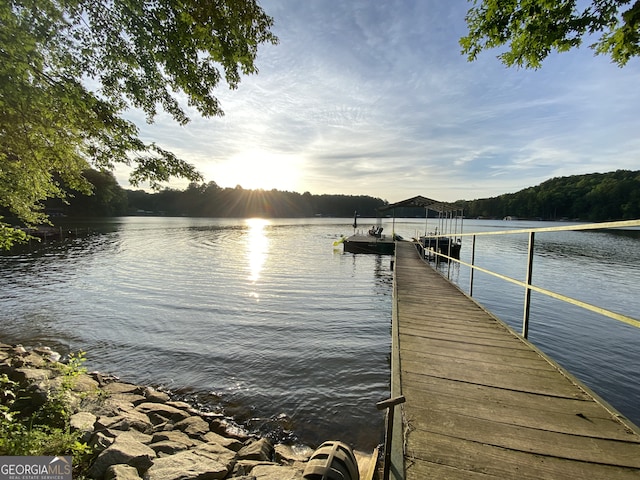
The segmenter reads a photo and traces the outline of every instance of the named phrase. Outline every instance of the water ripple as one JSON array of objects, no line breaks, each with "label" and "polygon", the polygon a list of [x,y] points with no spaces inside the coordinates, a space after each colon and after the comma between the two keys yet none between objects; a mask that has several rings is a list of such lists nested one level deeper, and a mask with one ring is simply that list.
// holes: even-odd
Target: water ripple
[{"label": "water ripple", "polygon": [[334,254],[331,246],[337,227],[329,222],[255,222],[202,219],[125,219],[110,226],[104,234],[45,248],[31,254],[1,257],[3,286],[0,296],[0,307],[9,321],[0,328],[0,337],[6,341],[63,344],[65,349],[87,349],[90,368],[111,372],[135,382],[162,385],[213,400],[241,421],[288,417],[288,427],[295,431],[281,434],[311,444],[338,437],[368,450],[380,441],[382,418],[373,405],[388,395],[391,276],[389,265],[375,265],[372,257]]}]

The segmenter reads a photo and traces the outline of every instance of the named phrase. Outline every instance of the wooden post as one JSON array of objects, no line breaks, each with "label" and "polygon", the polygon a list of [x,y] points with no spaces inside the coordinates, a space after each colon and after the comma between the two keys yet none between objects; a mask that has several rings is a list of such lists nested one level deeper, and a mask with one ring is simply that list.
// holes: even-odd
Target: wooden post
[{"label": "wooden post", "polygon": [[403,395],[383,401],[376,403],[377,410],[382,410],[387,409],[386,418],[385,438],[383,466],[383,480],[389,480],[389,476],[391,455],[391,448],[394,418],[394,407],[399,404],[405,403],[406,399]]}]

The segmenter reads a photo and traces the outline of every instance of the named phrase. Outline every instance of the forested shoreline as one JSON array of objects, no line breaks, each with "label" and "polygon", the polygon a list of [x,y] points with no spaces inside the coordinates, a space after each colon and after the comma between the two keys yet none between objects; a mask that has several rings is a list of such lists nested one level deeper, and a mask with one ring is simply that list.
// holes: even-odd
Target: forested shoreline
[{"label": "forested shoreline", "polygon": [[575,220],[595,222],[636,219],[640,218],[640,171],[619,170],[608,173],[597,173],[554,178],[546,181],[537,186],[528,188],[515,193],[506,194],[490,198],[455,202],[465,211],[465,216],[475,218],[503,218],[508,216],[526,219],[555,220]]},{"label": "forested shoreline", "polygon": [[[248,217],[257,216],[275,218],[323,216],[350,217],[357,211],[362,217],[376,217],[378,208],[388,204],[388,200],[364,195],[321,195],[274,190],[248,190],[238,186],[234,188],[221,188],[215,182],[191,183],[188,188],[181,190],[167,188],[154,193],[138,190],[127,190],[120,187],[111,173],[88,170],[84,175],[94,186],[94,195],[87,195],[76,191],[65,203],[59,200],[50,200],[46,205],[48,214],[80,217],[138,215],[192,216],[203,217]],[[524,219],[602,221],[633,219],[640,218],[640,171],[618,170],[610,173],[597,173],[553,178],[533,187],[491,198],[455,201],[455,205],[464,211],[464,216],[472,218],[503,218],[507,216]]]}]

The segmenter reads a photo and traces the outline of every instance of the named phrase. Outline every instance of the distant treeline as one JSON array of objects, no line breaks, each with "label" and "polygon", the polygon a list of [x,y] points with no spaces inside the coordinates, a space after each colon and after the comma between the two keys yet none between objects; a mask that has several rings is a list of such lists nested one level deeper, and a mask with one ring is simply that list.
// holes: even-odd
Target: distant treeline
[{"label": "distant treeline", "polygon": [[610,173],[598,173],[555,178],[548,180],[537,186],[528,188],[512,194],[505,194],[492,198],[455,202],[463,209],[466,217],[504,218],[508,216],[526,219],[536,219],[553,220],[568,219],[594,222],[633,219],[640,219],[640,171],[618,170]]},{"label": "distant treeline", "polygon": [[[88,196],[77,194],[69,198],[67,204],[51,202],[47,203],[47,211],[53,215],[87,216],[156,215],[215,217],[247,217],[258,216],[275,218],[324,216],[351,217],[355,210],[362,217],[376,217],[378,208],[387,204],[385,200],[368,196],[330,195],[317,195],[274,190],[248,190],[241,188],[221,188],[215,182],[192,184],[185,190],[165,189],[155,193],[127,190],[120,187],[111,173],[89,170],[84,174],[94,186],[94,195]],[[491,198],[456,202],[467,217],[503,218],[508,216],[526,219],[604,221],[640,218],[640,171],[619,170],[614,172],[554,178],[539,185],[514,193]]]},{"label": "distant treeline", "polygon": [[94,186],[94,194],[89,196],[76,192],[68,199],[66,204],[59,200],[53,200],[47,203],[47,211],[52,215],[63,215],[81,217],[101,217],[131,215],[154,215],[208,217],[257,217],[284,218],[323,216],[350,217],[357,211],[359,216],[368,217],[376,217],[378,208],[386,204],[385,200],[368,196],[334,195],[314,195],[308,192],[302,194],[293,192],[273,190],[248,190],[240,187],[232,188],[221,188],[214,182],[200,184],[192,183],[185,191],[167,188],[155,193],[149,193],[142,190],[126,190],[120,187],[111,173],[88,170],[84,175]]},{"label": "distant treeline", "polygon": [[174,216],[229,217],[257,217],[282,218],[322,216],[348,217],[353,215],[356,210],[360,216],[376,216],[376,209],[386,204],[383,199],[367,196],[329,195],[313,195],[308,192],[302,193],[273,190],[247,190],[240,187],[232,188],[220,188],[214,181],[206,184],[191,184],[185,191],[167,189],[151,194],[141,190],[135,191],[127,191],[130,212],[137,213],[151,212]]}]

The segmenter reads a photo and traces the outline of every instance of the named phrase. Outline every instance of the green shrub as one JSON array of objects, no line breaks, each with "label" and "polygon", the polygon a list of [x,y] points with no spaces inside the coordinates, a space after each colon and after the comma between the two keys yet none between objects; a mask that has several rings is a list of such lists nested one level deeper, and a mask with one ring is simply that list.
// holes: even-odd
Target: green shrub
[{"label": "green shrub", "polygon": [[70,427],[70,419],[72,412],[67,401],[74,385],[75,378],[86,370],[82,367],[85,353],[81,352],[71,356],[68,364],[60,364],[56,366],[62,377],[59,387],[49,394],[46,401],[30,415],[23,415],[15,408],[17,399],[23,400],[31,398],[28,388],[8,378],[6,374],[0,375],[0,456],[39,456],[72,455],[75,467],[86,465],[91,453],[89,446],[80,441],[81,432],[73,432]]}]

